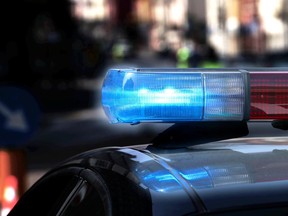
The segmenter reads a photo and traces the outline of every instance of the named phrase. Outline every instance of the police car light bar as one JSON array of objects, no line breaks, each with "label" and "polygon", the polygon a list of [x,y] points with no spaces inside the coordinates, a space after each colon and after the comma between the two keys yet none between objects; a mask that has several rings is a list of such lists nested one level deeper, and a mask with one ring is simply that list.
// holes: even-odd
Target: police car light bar
[{"label": "police car light bar", "polygon": [[251,71],[231,69],[110,69],[105,78],[102,89],[102,104],[105,112],[111,123],[129,123],[133,124],[141,122],[178,122],[201,121],[231,121],[279,119],[288,119],[288,71]]}]

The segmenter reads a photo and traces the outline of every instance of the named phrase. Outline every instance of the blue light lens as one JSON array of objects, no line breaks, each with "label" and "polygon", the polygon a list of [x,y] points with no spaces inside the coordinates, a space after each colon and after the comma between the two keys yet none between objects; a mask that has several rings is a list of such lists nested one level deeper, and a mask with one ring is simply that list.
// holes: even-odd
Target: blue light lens
[{"label": "blue light lens", "polygon": [[191,120],[200,120],[203,115],[203,88],[201,74],[199,73],[188,74],[160,73],[141,73],[117,71],[110,71],[107,75],[102,91],[102,101],[105,112],[110,118],[112,122],[128,122],[133,123],[147,121],[180,121],[188,118]]},{"label": "blue light lens", "polygon": [[214,120],[214,119],[229,120],[242,120],[244,110],[245,90],[243,80],[243,73],[210,73],[170,70],[165,71],[149,70],[144,71],[138,70],[121,70],[111,70],[107,73],[102,90],[102,102],[104,110],[112,123],[125,122],[129,123],[148,122],[166,122],[189,121]]}]

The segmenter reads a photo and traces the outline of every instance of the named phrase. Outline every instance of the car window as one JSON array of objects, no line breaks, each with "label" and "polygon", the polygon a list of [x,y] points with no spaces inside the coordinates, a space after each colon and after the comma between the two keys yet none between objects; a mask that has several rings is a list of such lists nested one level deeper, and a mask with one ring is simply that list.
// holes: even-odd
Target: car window
[{"label": "car window", "polygon": [[101,199],[99,192],[92,187],[88,182],[84,181],[81,186],[80,188],[74,195],[67,206],[63,213],[58,215],[73,216],[81,215],[90,216],[95,215],[104,216],[105,214],[105,207]]},{"label": "car window", "polygon": [[25,195],[21,198],[15,207],[10,213],[9,215],[55,215],[56,212],[58,212],[61,206],[67,197],[71,196],[71,193],[75,192],[81,182],[78,178],[77,173],[80,169],[75,169],[77,170],[64,171],[47,176],[41,180],[27,191]]}]

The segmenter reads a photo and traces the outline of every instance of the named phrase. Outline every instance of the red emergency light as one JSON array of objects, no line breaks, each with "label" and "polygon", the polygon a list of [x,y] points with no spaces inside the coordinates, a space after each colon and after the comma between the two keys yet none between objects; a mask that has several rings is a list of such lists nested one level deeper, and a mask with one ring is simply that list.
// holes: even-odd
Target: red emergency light
[{"label": "red emergency light", "polygon": [[284,120],[288,119],[288,71],[272,70],[268,72],[249,72],[250,78],[250,120],[264,120],[268,119],[275,120]]}]

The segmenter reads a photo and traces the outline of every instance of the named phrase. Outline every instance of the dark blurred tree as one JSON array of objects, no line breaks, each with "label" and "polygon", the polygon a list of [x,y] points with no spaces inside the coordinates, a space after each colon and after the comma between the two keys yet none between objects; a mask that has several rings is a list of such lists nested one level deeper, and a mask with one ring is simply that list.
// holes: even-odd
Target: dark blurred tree
[{"label": "dark blurred tree", "polygon": [[2,67],[6,69],[0,75],[1,83],[5,82],[9,82],[13,80],[18,81],[23,80],[25,71],[27,68],[27,55],[25,55],[25,41],[24,37],[25,27],[24,29],[25,21],[21,18],[24,17],[23,8],[24,4],[23,1],[7,1],[1,1],[0,5],[0,23],[1,29],[0,52],[2,57],[1,61]]},{"label": "dark blurred tree", "polygon": [[1,54],[6,56],[6,63],[7,73],[2,76],[2,80],[9,82],[30,85],[38,81],[47,75],[47,73],[64,74],[73,76],[73,71],[71,65],[71,41],[76,29],[76,24],[70,12],[70,1],[66,0],[51,0],[47,1],[39,0],[23,0],[9,1],[1,1],[1,24],[2,28],[1,49]]}]

